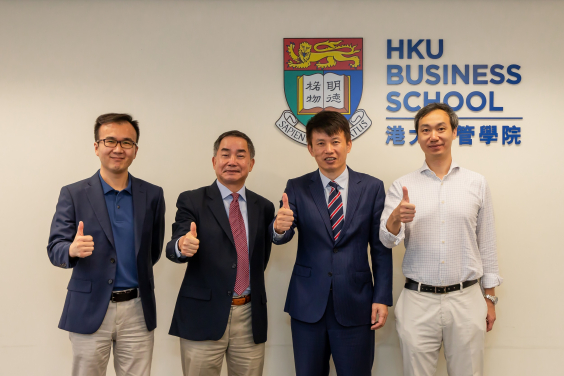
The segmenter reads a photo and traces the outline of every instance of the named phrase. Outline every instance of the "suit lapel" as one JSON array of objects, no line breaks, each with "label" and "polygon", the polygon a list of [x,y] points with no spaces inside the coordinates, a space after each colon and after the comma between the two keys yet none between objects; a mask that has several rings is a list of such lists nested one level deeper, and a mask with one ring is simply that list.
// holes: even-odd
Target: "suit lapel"
[{"label": "suit lapel", "polygon": [[249,260],[252,256],[255,243],[255,239],[257,234],[258,223],[259,217],[259,210],[258,199],[254,193],[246,189],[247,207],[248,222],[249,232]]},{"label": "suit lapel", "polygon": [[133,202],[134,224],[135,246],[136,258],[139,252],[141,241],[146,209],[146,193],[142,183],[137,179],[131,176],[132,182],[132,196]]},{"label": "suit lapel", "polygon": [[215,182],[207,188],[207,196],[209,199],[208,206],[223,230],[226,234],[235,248],[235,244],[234,242],[230,224],[225,208],[222,197],[216,182]]},{"label": "suit lapel", "polygon": [[115,248],[112,230],[108,212],[98,172],[89,179],[86,189],[86,193],[91,206],[103,230],[111,244]]},{"label": "suit lapel", "polygon": [[322,184],[319,174],[318,170],[312,173],[311,182],[309,186],[312,197],[318,209],[330,237],[333,238],[332,229],[329,216],[326,199],[325,200],[324,188]]},{"label": "suit lapel", "polygon": [[361,197],[364,190],[364,184],[362,184],[361,175],[355,172],[349,168],[349,180],[347,202],[347,208],[345,216],[344,223],[342,230],[342,236],[340,236],[335,245],[338,245],[346,235],[346,232],[352,221],[356,212]]}]

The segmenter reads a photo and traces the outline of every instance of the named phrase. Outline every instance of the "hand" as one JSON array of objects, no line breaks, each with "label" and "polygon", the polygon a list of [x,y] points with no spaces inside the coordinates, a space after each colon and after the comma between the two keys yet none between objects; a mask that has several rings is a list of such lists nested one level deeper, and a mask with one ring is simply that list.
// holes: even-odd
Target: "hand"
[{"label": "hand", "polygon": [[415,205],[410,203],[408,192],[408,190],[406,187],[402,187],[403,193],[403,197],[400,203],[396,208],[392,214],[396,219],[403,223],[408,223],[413,221],[416,212],[415,209]]},{"label": "hand", "polygon": [[77,232],[74,239],[69,248],[69,256],[74,258],[75,257],[83,258],[87,257],[91,255],[94,249],[94,244],[92,236],[85,236],[83,232],[84,230],[84,224],[80,220]]},{"label": "hand", "polygon": [[287,194],[285,192],[282,197],[283,206],[279,210],[276,219],[274,223],[274,229],[278,234],[282,234],[286,231],[290,229],[292,225],[294,220],[293,213],[289,206]]},{"label": "hand", "polygon": [[[372,306],[371,325],[372,323],[371,330],[377,330],[381,328],[385,325],[387,319],[388,313],[388,308],[385,304],[373,303]],[[376,319],[378,315],[378,320]]]},{"label": "hand", "polygon": [[191,224],[190,232],[189,232],[179,240],[179,247],[182,255],[187,257],[191,257],[197,253],[199,246],[199,242],[200,242],[197,238],[196,225],[194,221]]},{"label": "hand", "polygon": [[487,314],[486,318],[487,326],[487,332],[491,331],[493,328],[494,323],[496,319],[495,305],[488,299],[486,299],[487,307]]},{"label": "hand", "polygon": [[416,212],[415,205],[410,203],[409,199],[408,190],[406,187],[402,187],[403,193],[403,197],[398,206],[394,210],[391,214],[386,224],[387,230],[397,236],[401,228],[401,223],[408,223],[413,221]]}]

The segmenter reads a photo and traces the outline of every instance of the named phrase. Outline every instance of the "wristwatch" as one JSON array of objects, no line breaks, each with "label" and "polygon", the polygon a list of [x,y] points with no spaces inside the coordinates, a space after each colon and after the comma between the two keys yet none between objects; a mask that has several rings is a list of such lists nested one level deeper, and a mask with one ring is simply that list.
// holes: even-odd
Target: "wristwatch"
[{"label": "wristwatch", "polygon": [[488,295],[484,295],[484,298],[489,299],[494,305],[495,306],[498,302],[498,297],[487,294]]}]

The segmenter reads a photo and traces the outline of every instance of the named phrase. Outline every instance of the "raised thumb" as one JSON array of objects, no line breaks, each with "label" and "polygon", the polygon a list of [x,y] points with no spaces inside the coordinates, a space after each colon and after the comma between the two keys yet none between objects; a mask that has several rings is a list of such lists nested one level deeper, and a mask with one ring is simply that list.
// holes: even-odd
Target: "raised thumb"
[{"label": "raised thumb", "polygon": [[195,222],[193,222],[191,223],[191,227],[190,231],[192,235],[192,236],[196,238],[197,236],[196,226]]},{"label": "raised thumb", "polygon": [[283,208],[288,209],[290,209],[288,201],[288,198],[286,193],[283,193],[282,200],[283,204]]},{"label": "raised thumb", "polygon": [[77,232],[77,234],[75,235],[80,236],[84,236],[84,225],[82,221],[80,221],[79,224]]},{"label": "raised thumb", "polygon": [[408,193],[408,189],[406,187],[402,187],[403,193],[403,197],[402,201],[409,203],[410,202]]}]

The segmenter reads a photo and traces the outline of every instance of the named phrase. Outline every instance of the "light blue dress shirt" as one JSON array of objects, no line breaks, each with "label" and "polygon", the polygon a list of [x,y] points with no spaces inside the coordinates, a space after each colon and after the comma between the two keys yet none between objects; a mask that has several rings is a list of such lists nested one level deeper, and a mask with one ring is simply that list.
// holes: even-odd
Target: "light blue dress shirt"
[{"label": "light blue dress shirt", "polygon": [[[249,235],[248,216],[246,196],[246,189],[244,184],[243,187],[237,192],[235,192],[239,194],[239,205],[240,209],[244,222],[247,240],[247,251],[249,251]],[[233,199],[232,193],[230,189],[226,187],[217,180],[216,182],[223,200],[223,203],[228,217],[229,219],[229,215],[230,205]],[[176,243],[176,251],[177,257],[182,258],[186,258],[180,252],[178,245],[178,239]],[[242,295],[246,295],[250,294],[251,290],[250,283],[249,279],[249,287],[244,291]],[[250,254],[249,256],[249,277],[250,275]],[[232,296],[238,296],[235,292]]]}]

